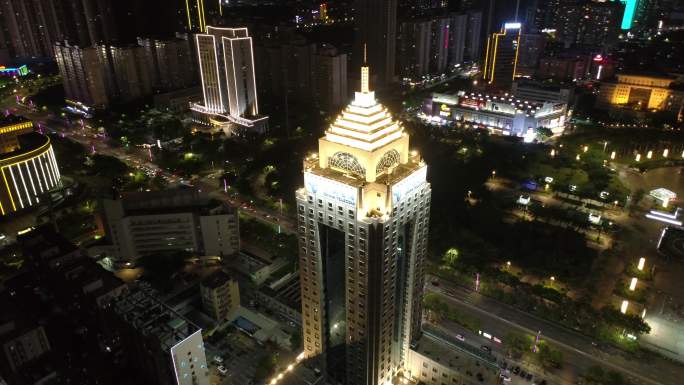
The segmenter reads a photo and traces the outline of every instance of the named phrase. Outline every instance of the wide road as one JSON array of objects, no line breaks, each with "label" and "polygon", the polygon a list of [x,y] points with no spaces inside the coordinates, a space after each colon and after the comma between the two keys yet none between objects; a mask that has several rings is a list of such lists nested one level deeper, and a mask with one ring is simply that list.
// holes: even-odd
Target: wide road
[{"label": "wide road", "polygon": [[[651,359],[647,362],[633,359],[625,353],[613,348],[604,348],[600,350],[594,347],[590,338],[564,327],[522,311],[482,295],[467,288],[455,285],[435,277],[428,276],[427,291],[442,294],[451,305],[466,313],[481,319],[485,326],[491,328],[490,334],[497,333],[499,338],[504,338],[508,331],[522,332],[533,335],[541,332],[542,338],[561,350],[570,370],[564,370],[558,374],[564,381],[570,381],[589,367],[595,365],[618,371],[635,384],[654,385],[681,385],[684,372],[682,366],[663,359]],[[433,285],[437,282],[438,286]]]},{"label": "wide road", "polygon": [[[166,170],[162,169],[150,160],[147,151],[140,149],[128,152],[121,148],[109,146],[106,141],[87,128],[82,128],[77,124],[68,125],[60,119],[54,117],[47,113],[36,111],[32,111],[20,105],[14,103],[13,99],[6,99],[2,104],[2,109],[9,108],[41,125],[46,132],[58,133],[84,146],[87,151],[112,156],[124,162],[129,166],[135,168],[144,168],[158,171],[163,176],[174,181],[179,178]],[[229,203],[234,206],[239,208],[241,213],[279,228],[286,233],[295,233],[296,227],[291,218],[268,209],[255,206],[247,200],[242,199],[238,196],[228,196],[219,185],[218,181],[205,178],[199,180],[196,187],[216,198]]]}]

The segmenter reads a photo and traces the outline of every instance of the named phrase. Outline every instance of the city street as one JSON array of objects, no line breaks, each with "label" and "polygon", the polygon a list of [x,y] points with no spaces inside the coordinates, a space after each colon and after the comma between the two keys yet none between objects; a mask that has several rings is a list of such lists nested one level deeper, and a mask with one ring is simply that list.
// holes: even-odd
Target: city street
[{"label": "city street", "polygon": [[[157,170],[164,177],[178,184],[179,178],[167,171],[161,169],[149,159],[149,154],[145,149],[137,148],[130,152],[122,148],[115,148],[108,146],[106,142],[89,128],[82,128],[74,124],[70,127],[60,120],[40,112],[35,112],[15,103],[13,98],[5,99],[1,108],[18,109],[18,113],[27,117],[40,124],[46,131],[61,134],[70,139],[81,144],[88,151],[114,157],[137,169]],[[205,178],[199,180],[196,187],[216,198],[227,202],[240,209],[241,213],[259,220],[275,227],[280,226],[282,232],[291,233],[295,231],[295,226],[291,223],[289,218],[276,212],[252,205],[249,201],[243,200],[238,197],[230,197],[223,192],[216,179]]]},{"label": "city street", "polygon": [[[542,338],[552,344],[562,352],[566,365],[562,371],[554,374],[565,383],[576,383],[577,376],[593,365],[599,365],[622,373],[635,384],[672,385],[679,384],[681,367],[678,365],[665,360],[647,362],[637,361],[628,357],[616,349],[606,349],[600,350],[594,347],[590,338],[558,325],[521,311],[479,294],[469,289],[451,284],[435,277],[428,277],[427,291],[443,294],[449,301],[451,305],[463,312],[481,319],[488,332],[493,335],[503,337],[511,330],[533,335],[541,331]],[[434,286],[432,282],[438,282],[440,286]]]}]

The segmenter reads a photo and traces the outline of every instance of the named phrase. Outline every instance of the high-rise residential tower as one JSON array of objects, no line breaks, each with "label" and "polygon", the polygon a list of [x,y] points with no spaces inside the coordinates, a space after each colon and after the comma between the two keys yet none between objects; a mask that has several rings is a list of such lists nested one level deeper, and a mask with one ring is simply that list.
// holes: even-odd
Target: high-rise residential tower
[{"label": "high-rise residential tower", "polygon": [[516,73],[521,32],[521,23],[505,23],[500,32],[493,33],[488,39],[486,51],[485,64],[483,71],[483,78],[488,84],[500,87],[505,87],[511,85]]},{"label": "high-rise residential tower", "polygon": [[228,133],[238,126],[252,128],[260,132],[266,129],[268,117],[259,115],[254,66],[254,58],[252,40],[248,33],[247,28],[222,28],[207,26],[207,33],[195,35],[203,95],[203,104],[195,104],[191,107],[200,121],[218,126]]},{"label": "high-rise residential tower", "polygon": [[361,64],[361,56],[364,51],[364,46],[367,46],[367,61],[377,74],[375,78],[378,84],[383,85],[390,83],[394,80],[396,45],[397,0],[355,0],[355,46],[354,53],[357,63]]},{"label": "high-rise residential tower", "polygon": [[304,160],[304,187],[296,191],[300,245],[300,266],[304,354],[307,359],[317,360],[332,383],[374,385],[387,385],[406,364],[410,343],[420,332],[422,291],[424,278],[424,262],[427,245],[431,188],[426,179],[427,166],[416,152],[409,152],[409,137],[383,106],[376,101],[374,92],[369,89],[369,67],[363,66],[361,73],[361,89],[319,140],[319,153]]}]

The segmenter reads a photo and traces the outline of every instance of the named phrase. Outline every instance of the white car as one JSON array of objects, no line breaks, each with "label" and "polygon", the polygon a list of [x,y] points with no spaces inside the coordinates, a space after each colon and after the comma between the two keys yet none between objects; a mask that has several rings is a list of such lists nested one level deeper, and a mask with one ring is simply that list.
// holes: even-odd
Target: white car
[{"label": "white car", "polygon": [[461,334],[457,334],[456,336],[456,340],[457,339],[460,341],[465,341],[465,339]]},{"label": "white car", "polygon": [[217,369],[220,373],[224,375],[227,374],[227,370],[223,365],[219,365]]},{"label": "white car", "polygon": [[219,364],[223,362],[223,361],[222,357],[218,356],[214,356],[213,359],[216,363],[220,363]]}]

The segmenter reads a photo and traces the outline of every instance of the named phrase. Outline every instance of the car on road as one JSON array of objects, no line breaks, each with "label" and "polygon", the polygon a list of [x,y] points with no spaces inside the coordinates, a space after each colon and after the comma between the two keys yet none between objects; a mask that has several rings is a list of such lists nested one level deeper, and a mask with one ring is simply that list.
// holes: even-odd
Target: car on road
[{"label": "car on road", "polygon": [[227,370],[223,365],[219,365],[217,369],[219,372],[220,373],[224,375],[227,374],[228,371]]},{"label": "car on road", "polygon": [[524,379],[525,378],[527,374],[525,370],[521,370],[520,374],[519,372],[520,377]]},{"label": "car on road", "polygon": [[500,375],[501,380],[502,378],[504,382],[510,382],[512,380],[510,376],[506,374],[502,373]]},{"label": "car on road", "polygon": [[222,357],[221,357],[217,355],[213,357],[214,362],[221,364],[223,361]]},{"label": "car on road", "polygon": [[520,373],[520,368],[521,367],[517,366],[513,369],[513,373],[517,375],[518,374]]},{"label": "car on road", "polygon": [[440,285],[439,281],[435,280],[434,280],[430,283],[434,286],[439,287]]},{"label": "car on road", "polygon": [[486,353],[491,353],[491,348],[489,346],[483,345],[481,347],[482,350],[488,352]]},{"label": "car on road", "polygon": [[460,341],[465,341],[465,339],[461,334],[457,334],[456,336],[456,340],[457,339]]}]

